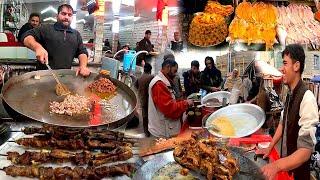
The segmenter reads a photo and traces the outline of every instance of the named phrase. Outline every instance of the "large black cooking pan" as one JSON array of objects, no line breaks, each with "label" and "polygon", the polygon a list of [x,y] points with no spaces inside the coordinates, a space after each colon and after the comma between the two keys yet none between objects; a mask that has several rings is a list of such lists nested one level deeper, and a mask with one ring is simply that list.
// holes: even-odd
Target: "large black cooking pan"
[{"label": "large black cooking pan", "polygon": [[[75,127],[84,127],[106,125],[112,128],[118,127],[122,125],[132,118],[137,104],[137,100],[134,92],[126,85],[116,79],[110,78],[110,79],[117,87],[117,95],[108,101],[115,106],[115,110],[111,112],[104,109],[108,108],[101,103],[101,116],[93,116],[93,107],[90,112],[72,116],[49,113],[49,102],[54,101],[62,101],[64,97],[58,97],[55,92],[55,87],[56,83],[50,72],[46,70],[35,71],[11,78],[5,83],[2,89],[2,99],[9,112],[13,111],[19,114],[34,120],[49,124],[62,126]],[[64,84],[74,93],[88,96],[88,94],[85,90],[88,85],[92,82],[97,75],[93,73],[88,77],[84,78],[79,76],[76,76],[74,71],[67,69],[61,70],[54,70],[63,84]],[[35,79],[35,75],[40,76],[40,79]]]}]

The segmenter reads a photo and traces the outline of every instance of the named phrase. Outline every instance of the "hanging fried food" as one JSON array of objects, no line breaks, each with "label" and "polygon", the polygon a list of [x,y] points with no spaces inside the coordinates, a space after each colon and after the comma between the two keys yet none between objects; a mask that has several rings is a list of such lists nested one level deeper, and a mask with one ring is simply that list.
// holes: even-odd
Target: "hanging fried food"
[{"label": "hanging fried food", "polygon": [[252,19],[252,4],[249,2],[243,1],[245,2],[240,3],[237,7],[235,11],[236,12],[236,16],[241,19],[243,19],[247,21],[251,21]]},{"label": "hanging fried food", "polygon": [[250,45],[252,43],[266,43],[266,48],[267,50],[272,48],[275,40],[276,34],[276,28],[275,30],[277,19],[277,9],[271,4],[266,4],[261,2],[252,4],[249,2],[242,2],[236,9],[236,16],[229,26],[229,35],[232,41],[239,39],[244,41]]},{"label": "hanging fried food", "polygon": [[232,14],[234,9],[231,5],[228,5],[224,6],[219,3],[215,1],[208,1],[208,2],[205,8],[204,12],[207,13],[209,13],[213,14],[211,13],[218,14],[224,16],[228,16]]}]

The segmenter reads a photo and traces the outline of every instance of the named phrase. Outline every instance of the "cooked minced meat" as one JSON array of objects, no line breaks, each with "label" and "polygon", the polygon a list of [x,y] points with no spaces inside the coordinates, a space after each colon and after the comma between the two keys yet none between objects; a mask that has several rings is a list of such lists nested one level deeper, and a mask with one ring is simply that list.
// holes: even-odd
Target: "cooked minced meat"
[{"label": "cooked minced meat", "polygon": [[88,98],[83,96],[77,95],[67,95],[63,102],[55,102],[57,101],[50,102],[49,109],[50,107],[50,113],[63,114],[65,114],[71,116],[74,114],[80,114],[78,113],[88,112],[90,109],[90,102]]},{"label": "cooked minced meat", "polygon": [[112,93],[116,91],[116,87],[109,79],[105,78],[101,78],[97,80],[90,84],[88,87],[91,91],[94,91],[100,93]]}]

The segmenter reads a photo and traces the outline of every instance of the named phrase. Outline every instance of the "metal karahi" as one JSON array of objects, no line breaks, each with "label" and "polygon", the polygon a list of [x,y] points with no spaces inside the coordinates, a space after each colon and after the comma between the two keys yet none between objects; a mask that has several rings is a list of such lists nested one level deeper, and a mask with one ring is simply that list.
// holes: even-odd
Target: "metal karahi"
[{"label": "metal karahi", "polygon": [[[49,102],[56,101],[62,101],[63,97],[56,97],[54,86],[51,85],[56,82],[49,71],[45,70],[42,71],[37,71],[31,72],[9,79],[2,88],[3,101],[6,107],[10,109],[9,112],[13,112],[14,114],[20,114],[34,120],[49,124],[62,126],[75,127],[87,127],[92,126],[107,125],[111,128],[119,127],[128,121],[133,116],[137,103],[136,97],[133,91],[123,83],[116,79],[110,78],[111,80],[117,88],[117,93],[107,101],[116,107],[112,112],[112,116],[110,115],[110,111],[104,107],[104,103],[95,103],[89,112],[73,116],[69,116],[50,113],[49,110]],[[92,83],[97,75],[93,73],[88,77],[84,78],[76,76],[74,71],[65,69],[61,70],[54,70],[64,84],[65,84],[75,93],[81,95],[86,95],[86,89],[90,83]],[[40,75],[40,79],[34,77]]]}]

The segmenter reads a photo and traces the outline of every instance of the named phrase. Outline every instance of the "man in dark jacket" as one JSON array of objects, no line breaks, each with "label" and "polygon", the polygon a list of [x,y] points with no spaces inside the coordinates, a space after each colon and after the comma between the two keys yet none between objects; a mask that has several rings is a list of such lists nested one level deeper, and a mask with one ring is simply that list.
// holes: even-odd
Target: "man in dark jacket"
[{"label": "man in dark jacket", "polygon": [[[154,51],[153,48],[153,46],[150,40],[151,38],[151,32],[150,30],[146,30],[145,33],[145,35],[143,39],[139,42],[137,47],[137,51],[141,51],[145,50],[145,51],[149,52],[149,53]],[[143,63],[143,61],[145,62],[146,60],[150,60],[151,56],[152,57],[151,55],[141,54],[139,56],[138,54],[137,60],[137,64],[139,65]]]},{"label": "man in dark jacket", "polygon": [[175,52],[181,52],[183,49],[183,42],[180,38],[180,33],[178,32],[174,32],[174,39],[175,40],[171,41],[171,50]]},{"label": "man in dark jacket", "polygon": [[38,27],[40,24],[40,15],[37,13],[31,13],[29,17],[28,23],[25,24],[20,28],[19,33],[17,38],[19,42],[22,42],[22,37],[24,33],[31,29]]},{"label": "man in dark jacket", "polygon": [[218,70],[215,66],[215,64],[213,58],[209,56],[208,55],[205,59],[205,63],[206,67],[201,73],[201,88],[205,90],[209,93],[209,92],[213,92],[220,91],[221,89],[220,87],[223,80],[222,79],[220,70]]},{"label": "man in dark jacket", "polygon": [[[176,99],[182,99],[183,97],[182,91],[182,87],[180,79],[180,77],[177,73],[172,80],[173,85],[171,86],[173,86],[174,94]],[[175,56],[171,53],[164,55],[164,61],[169,60],[167,59],[171,59],[175,60]]]},{"label": "man in dark jacket", "polygon": [[185,93],[187,97],[193,93],[198,93],[200,89],[200,85],[201,81],[199,67],[199,62],[196,60],[195,60],[191,62],[191,70],[188,71],[183,73],[184,81]]},{"label": "man in dark jacket", "polygon": [[285,104],[284,111],[275,134],[268,148],[262,150],[258,153],[263,153],[265,158],[269,155],[271,151],[281,138],[281,150],[280,148],[281,158],[273,162],[262,167],[262,171],[267,179],[273,180],[278,172],[285,171],[289,171],[294,177],[294,179],[301,180],[306,180],[310,179],[310,168],[309,161],[311,154],[313,151],[316,143],[316,139],[315,135],[316,131],[316,126],[319,122],[318,106],[315,98],[312,92],[305,85],[301,78],[303,72],[305,61],[305,54],[301,45],[291,44],[286,47],[282,54],[283,60],[283,65],[281,68],[283,75],[283,80],[284,84],[288,85],[289,89]]},{"label": "man in dark jacket", "polygon": [[31,49],[35,52],[37,60],[40,62],[37,66],[38,69],[46,69],[45,63],[49,63],[52,69],[70,69],[74,58],[79,58],[79,67],[75,73],[85,76],[87,76],[91,73],[87,66],[88,58],[88,54],[86,49],[83,43],[80,33],[76,30],[70,27],[73,15],[73,8],[68,4],[63,4],[58,7],[57,22],[54,24],[46,24],[28,31],[22,37],[24,45]]},{"label": "man in dark jacket", "polygon": [[152,75],[151,74],[152,66],[148,63],[146,63],[144,67],[144,72],[140,78],[135,82],[135,86],[138,90],[139,97],[140,101],[141,109],[142,107],[143,126],[145,134],[148,138],[150,136],[150,132],[148,130],[148,91],[149,85],[154,76]]}]

